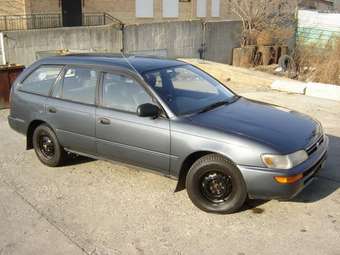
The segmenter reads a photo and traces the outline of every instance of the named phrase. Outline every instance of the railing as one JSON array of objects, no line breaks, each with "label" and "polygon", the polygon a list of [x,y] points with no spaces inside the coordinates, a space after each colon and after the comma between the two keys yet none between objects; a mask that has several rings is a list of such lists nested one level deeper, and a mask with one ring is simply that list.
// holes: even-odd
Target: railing
[{"label": "railing", "polygon": [[97,26],[111,24],[123,25],[122,21],[106,13],[83,13],[82,18],[82,25],[85,26]]},{"label": "railing", "polygon": [[[54,28],[63,27],[62,14],[33,14],[31,15],[18,15],[4,16],[0,16],[0,31],[26,30],[33,29],[39,29]],[[115,24],[121,26],[122,22],[119,20],[106,13],[82,13],[82,26],[97,26],[111,24]]]}]

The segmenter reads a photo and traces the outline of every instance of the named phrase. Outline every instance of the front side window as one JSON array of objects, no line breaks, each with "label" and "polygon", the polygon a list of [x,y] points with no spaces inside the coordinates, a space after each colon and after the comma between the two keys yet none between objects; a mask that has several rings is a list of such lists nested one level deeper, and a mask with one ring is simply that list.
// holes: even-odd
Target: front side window
[{"label": "front side window", "polygon": [[171,67],[148,72],[146,72],[143,76],[145,80],[165,102],[176,115],[182,115],[197,112],[206,108],[212,105],[224,102],[231,102],[235,95],[219,82],[204,72],[190,65],[181,65],[183,66]]},{"label": "front side window", "polygon": [[103,88],[102,105],[105,107],[128,112],[136,113],[138,106],[142,104],[148,103],[152,103],[152,99],[142,86],[133,79],[127,76],[119,74],[115,74],[105,73],[103,80]]},{"label": "front side window", "polygon": [[63,81],[55,89],[53,96],[60,98],[82,103],[89,104],[95,104],[96,87],[98,75],[96,71],[86,68],[75,67],[71,67],[66,70]]},{"label": "front side window", "polygon": [[49,66],[45,65],[40,67],[34,71],[22,82],[22,86],[21,88],[23,91],[30,92],[38,94],[47,96],[52,86],[55,82],[57,78],[63,67],[61,66]]}]

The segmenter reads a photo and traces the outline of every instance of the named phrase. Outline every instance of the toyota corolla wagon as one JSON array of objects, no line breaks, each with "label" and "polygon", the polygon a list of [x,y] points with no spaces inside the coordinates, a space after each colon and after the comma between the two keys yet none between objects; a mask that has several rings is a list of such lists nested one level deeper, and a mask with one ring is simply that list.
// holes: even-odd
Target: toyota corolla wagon
[{"label": "toyota corolla wagon", "polygon": [[208,212],[223,213],[231,213],[237,211],[244,203],[247,198],[268,199],[290,199],[296,195],[313,180],[314,176],[322,167],[327,156],[328,140],[319,122],[303,114],[283,108],[247,99],[239,96],[205,72],[189,64],[179,61],[137,56],[121,57],[112,55],[92,54],[81,54],[46,58],[35,63],[24,71],[14,83],[11,93],[11,107],[8,119],[11,127],[27,137],[27,149],[34,149],[39,160],[48,166],[55,167],[64,163],[70,153],[93,158],[125,162],[153,170],[165,176],[178,179],[177,191],[186,188],[189,197],[197,207]]}]

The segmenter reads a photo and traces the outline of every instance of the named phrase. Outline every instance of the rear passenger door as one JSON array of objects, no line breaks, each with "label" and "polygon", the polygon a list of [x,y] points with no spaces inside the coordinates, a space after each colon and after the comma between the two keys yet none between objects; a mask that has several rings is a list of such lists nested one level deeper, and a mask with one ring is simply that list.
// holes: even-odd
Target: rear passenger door
[{"label": "rear passenger door", "polygon": [[98,78],[98,72],[88,67],[76,66],[66,66],[63,74],[57,82],[52,93],[52,97],[47,100],[46,111],[47,111],[48,121],[56,131],[59,141],[65,148],[79,152],[94,155],[96,154],[95,135],[95,109],[96,97]]},{"label": "rear passenger door", "polygon": [[110,159],[133,163],[141,166],[158,170],[165,174],[169,174],[170,135],[169,126],[169,119],[164,116],[155,119],[151,118],[142,118],[137,115],[137,107],[142,104],[147,103],[158,104],[153,101],[152,97],[142,85],[135,79],[124,73],[103,73],[100,89],[101,96],[100,103],[96,112],[96,128],[97,148],[98,154]]}]

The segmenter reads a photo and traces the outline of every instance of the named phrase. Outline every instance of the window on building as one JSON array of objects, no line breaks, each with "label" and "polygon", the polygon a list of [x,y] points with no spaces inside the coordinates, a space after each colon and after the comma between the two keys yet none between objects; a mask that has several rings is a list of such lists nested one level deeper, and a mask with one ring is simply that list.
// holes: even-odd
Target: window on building
[{"label": "window on building", "polygon": [[219,17],[220,15],[220,0],[210,0],[212,1],[211,12],[211,16],[214,17]]},{"label": "window on building", "polygon": [[23,81],[21,90],[25,91],[42,95],[48,95],[50,90],[52,86],[55,82],[57,78],[63,67],[61,66],[49,66],[45,65],[47,66],[42,66],[37,69],[34,71]]},{"label": "window on building", "polygon": [[168,18],[174,17],[178,17],[179,15],[179,4],[178,0],[163,0],[163,6],[162,4],[163,13],[163,17],[170,17]]},{"label": "window on building", "polygon": [[197,17],[206,17],[207,15],[207,0],[197,0]]},{"label": "window on building", "polygon": [[152,0],[136,0],[136,17],[143,18],[150,18],[154,17],[154,1]]}]

